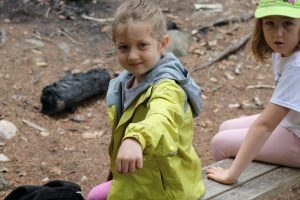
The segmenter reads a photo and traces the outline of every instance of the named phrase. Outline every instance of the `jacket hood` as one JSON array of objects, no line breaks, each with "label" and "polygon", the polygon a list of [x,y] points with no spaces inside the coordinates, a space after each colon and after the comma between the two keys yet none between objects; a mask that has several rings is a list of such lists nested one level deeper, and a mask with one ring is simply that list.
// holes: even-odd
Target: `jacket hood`
[{"label": "jacket hood", "polygon": [[202,108],[201,89],[195,82],[191,77],[188,71],[184,68],[179,60],[175,57],[173,53],[167,53],[153,69],[148,74],[143,82],[151,82],[150,80],[154,80],[152,82],[155,83],[159,81],[164,79],[168,79],[175,80],[177,84],[179,84],[185,92],[187,95],[187,100],[190,104],[193,114],[194,117],[198,116]]},{"label": "jacket hood", "polygon": [[[200,88],[191,77],[189,73],[182,65],[179,60],[175,57],[173,53],[166,53],[164,56],[154,67],[147,75],[143,81],[136,87],[138,87],[137,92],[135,96],[136,97],[143,92],[149,87],[153,84],[155,84],[162,80],[166,79],[170,79],[175,81],[186,92],[187,98],[186,109],[189,102],[194,117],[198,116],[201,110],[202,105],[201,92]],[[113,104],[117,106],[118,120],[121,115],[122,111],[126,109],[127,106],[123,108],[124,100],[124,94],[125,86],[127,82],[132,76],[132,74],[125,70],[119,76],[114,79],[110,80],[110,86],[107,93],[108,94],[106,98],[108,106]],[[131,102],[126,102],[126,104],[128,107],[135,98],[131,98]]]}]

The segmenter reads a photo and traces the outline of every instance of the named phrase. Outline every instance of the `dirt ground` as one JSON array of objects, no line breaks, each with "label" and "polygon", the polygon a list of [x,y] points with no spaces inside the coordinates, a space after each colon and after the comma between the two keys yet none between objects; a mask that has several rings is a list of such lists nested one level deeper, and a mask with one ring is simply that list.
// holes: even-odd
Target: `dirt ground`
[{"label": "dirt ground", "polygon": [[[0,119],[5,119],[15,124],[18,129],[18,135],[10,140],[0,139],[0,152],[8,157],[10,161],[0,163],[0,174],[9,182],[10,186],[0,193],[1,200],[15,187],[27,184],[40,185],[50,180],[59,179],[74,181],[81,186],[85,196],[92,187],[106,179],[109,165],[107,150],[110,139],[110,128],[107,120],[105,100],[103,96],[90,99],[78,105],[76,109],[52,116],[42,115],[40,98],[44,87],[61,79],[67,71],[76,72],[83,72],[97,67],[106,68],[111,76],[121,71],[115,60],[113,44],[111,40],[109,29],[110,22],[99,22],[81,17],[84,14],[96,18],[110,19],[121,0],[96,0],[87,2],[75,3],[69,0],[70,4],[65,5],[63,0],[17,0],[13,1],[5,0],[0,1]],[[201,69],[199,67],[210,61],[230,47],[243,39],[251,30],[253,19],[217,26],[210,26],[215,22],[221,19],[249,15],[253,15],[254,6],[250,1],[218,0],[213,2],[223,4],[224,12],[201,11],[197,12],[194,6],[196,0],[165,0],[160,2],[167,19],[176,23],[179,28],[193,37],[189,55],[180,57],[183,64],[191,71],[191,75],[203,89],[203,110],[200,116],[194,119],[195,131],[194,146],[204,166],[213,162],[210,151],[210,142],[222,121],[232,118],[259,113],[267,102],[272,91],[269,87],[257,88],[251,86],[273,85],[272,70],[269,64],[262,65],[254,62],[250,56],[248,46],[244,46],[218,61]],[[300,199],[300,188],[299,184],[286,192],[273,199]],[[26,120],[45,129],[44,133],[26,124]],[[197,1],[204,3],[212,3],[209,1]],[[205,29],[200,29],[207,26],[211,28]]]}]

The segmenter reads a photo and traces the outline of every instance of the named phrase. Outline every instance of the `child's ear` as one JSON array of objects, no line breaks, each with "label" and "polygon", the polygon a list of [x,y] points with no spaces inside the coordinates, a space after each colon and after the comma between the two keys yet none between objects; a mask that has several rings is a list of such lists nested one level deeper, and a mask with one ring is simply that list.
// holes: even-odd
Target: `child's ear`
[{"label": "child's ear", "polygon": [[168,44],[169,44],[170,40],[170,37],[169,36],[165,34],[163,37],[162,41],[160,43],[160,47],[161,53],[164,53],[166,49]]}]

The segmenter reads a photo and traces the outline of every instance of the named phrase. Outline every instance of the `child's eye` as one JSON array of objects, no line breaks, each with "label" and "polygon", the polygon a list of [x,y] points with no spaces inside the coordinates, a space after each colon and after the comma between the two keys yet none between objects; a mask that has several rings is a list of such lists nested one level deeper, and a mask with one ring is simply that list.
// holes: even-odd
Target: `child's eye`
[{"label": "child's eye", "polygon": [[272,21],[264,21],[264,24],[268,26],[273,26],[274,24],[274,22]]},{"label": "child's eye", "polygon": [[118,45],[118,50],[122,52],[124,52],[128,50],[128,47],[125,45],[120,45],[119,47]]},{"label": "child's eye", "polygon": [[283,26],[287,28],[289,28],[293,26],[295,24],[293,22],[289,21],[285,21],[284,23],[283,21]]},{"label": "child's eye", "polygon": [[140,43],[139,45],[138,43],[138,48],[141,49],[145,49],[147,45],[146,43]]}]

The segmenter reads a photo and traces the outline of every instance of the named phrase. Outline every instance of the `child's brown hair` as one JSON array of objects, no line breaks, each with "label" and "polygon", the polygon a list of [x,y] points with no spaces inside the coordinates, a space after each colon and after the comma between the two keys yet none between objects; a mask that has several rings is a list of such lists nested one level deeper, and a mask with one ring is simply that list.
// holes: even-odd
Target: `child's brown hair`
[{"label": "child's brown hair", "polygon": [[264,62],[269,56],[272,52],[272,50],[268,45],[265,40],[263,32],[262,23],[262,19],[256,19],[255,24],[254,32],[253,32],[251,44],[252,53],[253,53],[255,59],[259,61]]},{"label": "child's brown hair", "polygon": [[154,0],[125,0],[117,10],[115,14],[115,17],[112,26],[112,33],[113,41],[115,42],[117,31],[119,25],[125,25],[130,22],[142,22],[149,23],[150,26],[151,24],[152,30],[151,35],[152,33],[153,37],[160,41],[162,40],[167,30],[166,25],[165,19],[160,9]]}]

